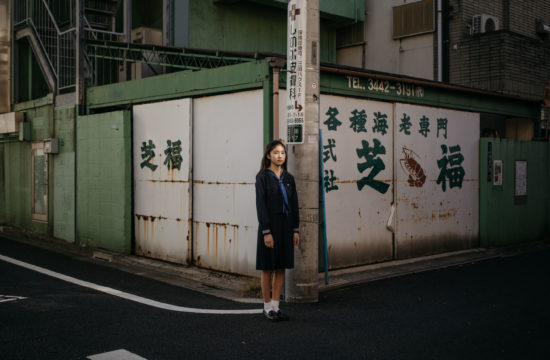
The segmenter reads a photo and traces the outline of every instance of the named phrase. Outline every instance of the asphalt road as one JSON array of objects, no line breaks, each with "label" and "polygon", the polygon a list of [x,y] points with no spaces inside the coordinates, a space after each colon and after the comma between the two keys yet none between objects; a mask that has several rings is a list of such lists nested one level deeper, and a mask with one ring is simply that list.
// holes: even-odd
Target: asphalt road
[{"label": "asphalt road", "polygon": [[[446,269],[379,281],[322,294],[318,304],[282,304],[291,318],[289,322],[271,323],[256,314],[226,315],[177,312],[152,307],[58,279],[0,260],[0,359],[85,359],[91,356],[123,349],[142,358],[150,359],[550,359],[550,247],[520,254]],[[234,303],[105,267],[83,258],[76,259],[0,238],[0,255],[12,258],[79,279],[176,306],[210,309],[248,309],[257,305]]]}]

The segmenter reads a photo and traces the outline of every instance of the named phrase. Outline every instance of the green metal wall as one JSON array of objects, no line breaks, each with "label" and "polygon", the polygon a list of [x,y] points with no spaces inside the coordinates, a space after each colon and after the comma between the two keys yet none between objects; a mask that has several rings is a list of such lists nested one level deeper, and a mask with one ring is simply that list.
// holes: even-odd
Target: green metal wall
[{"label": "green metal wall", "polygon": [[[28,230],[33,230],[43,232],[47,230],[42,224],[31,222],[31,143],[27,142],[11,142],[4,144],[4,163],[5,179],[4,183],[5,193],[5,220],[8,225],[14,226]],[[38,229],[33,225],[37,225]]]},{"label": "green metal wall", "polygon": [[75,114],[75,107],[71,105],[69,106],[56,108],[54,111],[55,123],[55,136],[59,141],[59,153],[53,156],[53,162],[54,174],[50,177],[53,181],[53,232],[54,237],[68,241],[75,242],[75,151],[74,136]]},{"label": "green metal wall", "polygon": [[[216,3],[212,1],[191,1],[189,12],[189,29],[181,29],[176,22],[175,35],[176,39],[180,38],[177,33],[188,31],[189,35],[189,47],[196,48],[256,52],[271,52],[285,54],[287,50],[286,43],[287,29],[286,8],[267,7],[249,2],[243,2],[228,4]],[[336,63],[336,30],[333,23],[325,20],[321,20],[320,46],[321,52],[321,61]],[[176,42],[175,46],[186,46]]]},{"label": "green metal wall", "polygon": [[[48,223],[32,221],[32,204],[31,191],[32,179],[31,142],[12,141],[3,144],[3,196],[3,214],[0,213],[6,224],[30,231],[47,235],[51,235],[51,225],[53,221],[53,186],[52,181],[48,182]],[[37,141],[52,137],[54,133],[53,124],[53,97],[49,95],[43,98],[14,105],[14,111],[25,111],[25,121],[31,124],[32,141]],[[52,155],[48,155],[48,172],[50,179],[53,173]]]},{"label": "green metal wall", "polygon": [[[550,188],[550,143],[487,138],[481,138],[480,143],[480,243],[482,247],[488,247],[503,246],[540,240],[549,235],[550,231]],[[522,204],[516,204],[514,195],[515,189],[515,160],[527,160],[527,201]],[[503,166],[503,180],[501,186],[494,185],[488,178],[488,163],[489,143],[491,143],[493,160],[502,160]]]},{"label": "green metal wall", "polygon": [[132,172],[131,127],[129,110],[108,113],[77,117],[77,229],[77,241],[95,247],[126,253],[131,252],[131,238],[132,230],[131,226]]},{"label": "green metal wall", "polygon": [[5,144],[0,142],[0,225],[5,224],[6,222],[6,200],[5,193],[6,195],[5,180],[5,175],[6,173],[5,168],[6,160],[4,156],[4,152]]}]

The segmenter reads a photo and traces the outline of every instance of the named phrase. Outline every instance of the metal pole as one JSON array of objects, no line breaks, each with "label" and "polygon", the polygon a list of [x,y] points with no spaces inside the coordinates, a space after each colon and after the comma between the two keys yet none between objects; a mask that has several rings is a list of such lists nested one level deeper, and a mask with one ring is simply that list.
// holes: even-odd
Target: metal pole
[{"label": "metal pole", "polygon": [[296,180],[300,204],[300,244],[295,250],[295,266],[293,270],[288,270],[286,274],[285,289],[285,301],[290,302],[317,302],[319,293],[318,245],[319,241],[319,147],[318,143],[319,127],[319,0],[290,0],[288,9],[292,12],[291,5],[295,5],[293,14],[297,14],[296,10],[300,11],[298,16],[306,16],[306,22],[303,46],[305,59],[305,117],[305,127],[303,135],[304,143],[295,145],[290,145],[289,168]]},{"label": "metal pole", "polygon": [[[123,22],[125,41],[127,43],[131,43],[132,41],[131,37],[132,33],[132,5],[131,0],[124,0],[123,7],[124,5],[123,12],[124,10],[123,17]],[[130,68],[131,68],[130,64],[126,61],[124,61],[125,76],[125,80],[131,80],[131,73]]]},{"label": "metal pole", "polygon": [[279,139],[279,82],[279,69],[274,67],[273,70],[273,139]]},{"label": "metal pole", "polygon": [[[83,105],[84,101],[84,96],[83,92],[86,91],[83,89],[82,68],[81,64],[82,58],[82,50],[81,46],[82,44],[81,40],[83,29],[83,16],[84,6],[83,0],[76,0],[75,3],[75,61],[75,93],[76,97],[75,102],[78,105]],[[58,73],[58,78],[56,86],[56,90],[58,90],[61,77],[61,73]]]},{"label": "metal pole", "polygon": [[443,58],[442,60],[443,54],[443,41],[442,34],[443,30],[442,21],[442,1],[438,0],[437,5],[437,51],[438,56],[437,69],[438,67],[437,76],[437,81],[443,81]]}]

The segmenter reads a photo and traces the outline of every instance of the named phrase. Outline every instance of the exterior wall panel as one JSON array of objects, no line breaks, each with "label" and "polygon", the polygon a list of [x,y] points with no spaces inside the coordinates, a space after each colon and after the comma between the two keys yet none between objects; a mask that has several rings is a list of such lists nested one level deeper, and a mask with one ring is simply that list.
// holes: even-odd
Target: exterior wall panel
[{"label": "exterior wall panel", "polygon": [[[550,173],[550,144],[546,142],[525,141],[490,138],[482,138],[480,142],[480,236],[481,246],[487,247],[504,246],[541,240],[550,235],[550,214],[548,184],[548,177]],[[515,160],[527,161],[527,195],[525,201],[517,202],[515,198]],[[502,161],[502,181],[501,185],[494,184],[493,177],[488,176],[489,170],[493,176],[494,169],[489,169],[488,159]]]},{"label": "exterior wall panel", "polygon": [[470,248],[478,246],[479,162],[479,114],[442,109],[402,104],[397,103],[395,107],[395,147],[394,151],[396,175],[396,254],[399,259]]},{"label": "exterior wall panel", "polygon": [[258,226],[255,205],[255,176],[258,171],[263,151],[263,92],[259,90],[195,99],[193,105],[193,154],[194,172],[193,181],[193,247],[194,261],[199,266],[248,275],[257,275],[255,268],[257,232]]},{"label": "exterior wall panel", "polygon": [[171,101],[140,105],[133,108],[134,215],[135,240],[135,250],[137,254],[179,263],[190,263],[191,245],[190,220],[191,200],[190,178],[191,174],[191,140],[190,133],[191,99]]},{"label": "exterior wall panel", "polygon": [[131,249],[131,160],[131,144],[130,113],[126,111],[116,112],[77,117],[77,241],[96,247],[125,253],[129,253]]},{"label": "exterior wall panel", "polygon": [[[391,212],[393,170],[392,163],[393,135],[393,111],[391,103],[379,102],[324,95],[321,99],[320,110],[320,126],[323,131],[323,150],[321,155],[323,159],[324,173],[321,180],[325,191],[326,211],[327,242],[329,261],[329,268],[337,268],[381,261],[391,259],[393,255],[392,233],[385,227]],[[379,127],[375,130],[375,118]]]}]

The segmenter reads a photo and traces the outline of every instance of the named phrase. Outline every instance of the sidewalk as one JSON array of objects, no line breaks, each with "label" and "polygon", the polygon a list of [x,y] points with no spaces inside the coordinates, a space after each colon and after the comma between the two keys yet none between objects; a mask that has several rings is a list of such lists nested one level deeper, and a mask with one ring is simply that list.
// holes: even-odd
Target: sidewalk
[{"label": "sidewalk", "polygon": [[[222,298],[245,303],[262,303],[260,289],[259,278],[237,275],[190,266],[180,265],[132,255],[128,255],[77,245],[60,240],[20,232],[12,228],[0,226],[0,237],[63,254],[82,260],[90,261],[115,268],[126,272]],[[410,259],[390,261],[381,263],[330,271],[328,275],[329,282],[325,285],[325,272],[319,274],[319,292],[330,291],[374,281],[482,261],[511,255],[548,246],[543,241],[534,243],[504,248],[490,249],[478,248]]]}]

